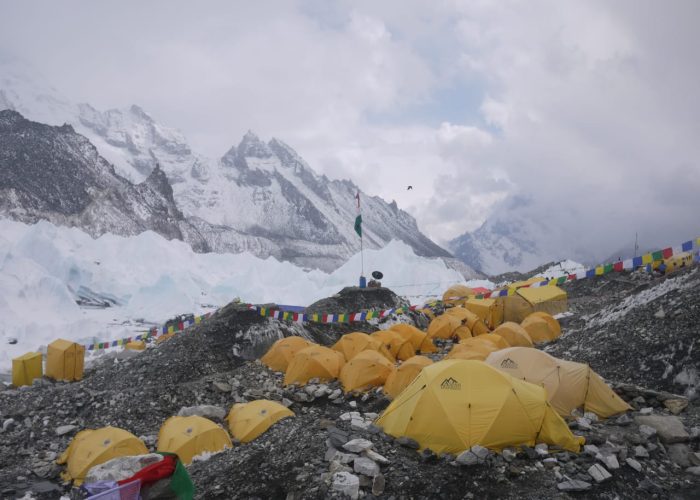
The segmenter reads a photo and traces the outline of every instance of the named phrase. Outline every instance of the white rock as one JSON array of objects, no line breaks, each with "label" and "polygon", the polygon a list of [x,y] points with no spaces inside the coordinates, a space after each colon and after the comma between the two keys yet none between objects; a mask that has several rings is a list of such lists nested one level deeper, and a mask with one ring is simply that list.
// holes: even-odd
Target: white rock
[{"label": "white rock", "polygon": [[357,407],[357,405],[356,401],[350,401],[349,404],[350,407],[355,408]]},{"label": "white rock", "polygon": [[469,450],[466,450],[458,455],[456,458],[456,462],[460,464],[469,466],[478,464],[479,460],[477,456]]},{"label": "white rock", "polygon": [[366,457],[359,457],[354,460],[353,464],[354,470],[357,473],[365,475],[370,477],[374,477],[380,473],[380,469],[379,465],[372,460]]},{"label": "white rock", "polygon": [[600,483],[606,480],[611,478],[612,476],[602,465],[598,464],[593,464],[587,471],[590,476],[597,482],[595,483]]},{"label": "white rock", "polygon": [[576,422],[579,428],[583,430],[590,430],[592,429],[591,425],[591,421],[586,418],[581,417],[583,418],[578,418],[577,417]]},{"label": "white rock", "polygon": [[74,431],[78,428],[76,425],[65,425],[57,427],[55,431],[57,436],[61,436],[70,433]]},{"label": "white rock", "polygon": [[481,462],[485,461],[488,456],[489,456],[490,452],[487,448],[477,445],[473,445],[470,450],[479,460]]},{"label": "white rock", "polygon": [[602,462],[608,469],[613,470],[619,469],[620,467],[618,460],[616,456],[612,454],[606,455],[599,454],[596,458]]},{"label": "white rock", "polygon": [[642,465],[637,461],[631,458],[626,458],[625,463],[629,466],[635,470],[639,472],[643,471],[642,470]]},{"label": "white rock", "polygon": [[207,418],[212,418],[220,420],[224,419],[226,415],[226,411],[222,408],[211,405],[199,405],[197,406],[183,407],[178,411],[178,416],[199,416]]},{"label": "white rock", "polygon": [[346,450],[353,453],[359,453],[373,447],[373,443],[369,440],[359,438],[361,439],[354,439],[346,443],[343,447]]},{"label": "white rock", "polygon": [[376,413],[370,412],[366,412],[368,413],[364,413],[364,418],[372,421],[376,419],[379,415]]},{"label": "white rock", "polygon": [[359,477],[351,473],[342,471],[334,473],[332,477],[332,481],[331,490],[339,492],[350,497],[351,499],[356,500],[359,495]]},{"label": "white rock", "polygon": [[596,414],[592,412],[585,412],[583,416],[583,417],[587,419],[591,422],[596,422],[599,420],[597,414]]},{"label": "white rock", "polygon": [[634,448],[634,451],[635,457],[642,458],[648,458],[649,454],[647,450],[644,446],[639,445]]},{"label": "white rock", "polygon": [[517,453],[514,449],[510,448],[506,448],[502,450],[502,455],[504,459],[508,462],[510,462],[516,458],[517,454]]},{"label": "white rock", "polygon": [[653,412],[653,408],[649,407],[645,407],[645,408],[640,409],[639,413],[642,415],[651,415]]},{"label": "white rock", "polygon": [[599,452],[599,448],[595,445],[584,445],[584,453],[595,457]]},{"label": "white rock", "polygon": [[544,443],[540,443],[535,446],[535,451],[538,455],[539,456],[547,456],[549,453],[548,449],[548,445]]},{"label": "white rock", "polygon": [[365,420],[361,418],[359,419],[352,419],[351,422],[351,428],[355,430],[358,430],[363,431],[368,429],[372,423],[371,421],[365,421]]},{"label": "white rock", "polygon": [[340,419],[344,421],[346,421],[354,419],[361,419],[362,417],[360,413],[358,412],[352,411],[354,412],[347,412],[340,415]]},{"label": "white rock", "polygon": [[390,462],[391,461],[382,455],[376,452],[371,449],[368,449],[364,451],[365,456],[370,459],[381,464],[389,464]]}]

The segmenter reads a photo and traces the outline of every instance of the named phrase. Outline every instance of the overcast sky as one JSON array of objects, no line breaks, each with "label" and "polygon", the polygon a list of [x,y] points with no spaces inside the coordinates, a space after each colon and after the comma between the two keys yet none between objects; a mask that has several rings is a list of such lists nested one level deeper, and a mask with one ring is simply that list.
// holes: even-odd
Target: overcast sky
[{"label": "overcast sky", "polygon": [[581,239],[593,246],[618,247],[633,238],[636,230],[648,244],[675,243],[700,234],[700,55],[700,2],[694,1],[390,1],[100,1],[0,1],[0,55],[24,61],[38,68],[63,95],[102,109],[139,104],[158,121],[183,131],[196,151],[218,158],[250,128],[263,138],[278,137],[293,146],[315,170],[332,178],[350,178],[366,192],[397,202],[416,217],[422,230],[441,243],[481,224],[500,200],[515,194],[529,200],[526,211],[549,224],[561,239]]}]

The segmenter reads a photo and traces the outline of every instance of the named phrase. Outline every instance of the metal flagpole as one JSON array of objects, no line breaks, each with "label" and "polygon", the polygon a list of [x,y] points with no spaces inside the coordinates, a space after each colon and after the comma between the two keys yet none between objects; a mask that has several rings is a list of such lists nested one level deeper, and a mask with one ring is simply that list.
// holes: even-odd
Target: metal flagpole
[{"label": "metal flagpole", "polygon": [[359,230],[358,232],[360,237],[361,247],[361,282],[364,277],[364,264],[363,241],[363,236],[361,226],[361,213],[360,194],[359,189],[356,194],[358,219],[360,220]]}]

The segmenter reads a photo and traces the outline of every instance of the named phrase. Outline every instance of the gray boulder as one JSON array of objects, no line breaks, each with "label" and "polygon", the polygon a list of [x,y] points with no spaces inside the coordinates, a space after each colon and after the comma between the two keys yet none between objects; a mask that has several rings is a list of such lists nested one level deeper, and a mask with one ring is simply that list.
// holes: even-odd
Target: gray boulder
[{"label": "gray boulder", "polygon": [[671,444],[685,442],[689,441],[690,435],[685,429],[681,420],[675,416],[670,416],[651,415],[647,416],[639,416],[634,419],[641,425],[646,425],[655,429],[661,441],[667,444]]}]

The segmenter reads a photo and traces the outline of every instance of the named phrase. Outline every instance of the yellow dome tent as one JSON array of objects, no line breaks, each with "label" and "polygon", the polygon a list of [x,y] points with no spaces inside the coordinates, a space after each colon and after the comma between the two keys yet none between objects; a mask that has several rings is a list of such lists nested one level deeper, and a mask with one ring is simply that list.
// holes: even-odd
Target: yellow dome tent
[{"label": "yellow dome tent", "polygon": [[430,358],[423,356],[414,356],[393,370],[388,376],[384,385],[384,393],[391,399],[397,397],[405,387],[407,387],[424,367],[434,363]]},{"label": "yellow dome tent", "polygon": [[67,464],[67,468],[61,475],[65,481],[74,480],[76,486],[80,485],[91,468],[117,457],[147,454],[148,450],[144,443],[130,432],[117,428],[109,426],[94,430],[84,430],[76,434],[65,451],[57,460],[57,464]]},{"label": "yellow dome tent", "polygon": [[380,339],[374,338],[367,334],[362,332],[354,332],[343,335],[331,348],[343,354],[345,362],[349,361],[356,355],[365,350],[370,350],[377,351],[393,363],[395,359],[392,354],[381,341]]},{"label": "yellow dome tent", "polygon": [[81,380],[83,376],[84,358],[85,349],[83,345],[63,339],[59,339],[52,342],[48,345],[46,368],[46,376],[58,380],[63,380],[74,381]]},{"label": "yellow dome tent", "polygon": [[557,331],[552,328],[552,324],[545,318],[541,316],[534,316],[535,312],[524,319],[521,325],[528,333],[534,344],[549,342],[556,339],[558,336]]},{"label": "yellow dome tent", "polygon": [[344,356],[339,352],[329,348],[317,345],[312,345],[297,352],[290,362],[285,375],[284,380],[285,385],[295,384],[304,385],[310,380],[314,378],[324,381],[329,381],[335,379],[339,376],[341,369],[345,363]]},{"label": "yellow dome tent", "polygon": [[459,318],[463,325],[467,326],[471,332],[472,336],[476,336],[488,333],[489,329],[481,318],[475,313],[462,307],[454,307],[446,310],[445,314]]},{"label": "yellow dome tent", "polygon": [[345,392],[358,391],[364,390],[374,387],[384,385],[385,381],[394,368],[393,363],[389,362],[385,357],[375,351],[363,351],[343,366],[339,377]]},{"label": "yellow dome tent", "polygon": [[396,437],[407,436],[417,441],[421,448],[428,448],[437,453],[458,453],[476,444],[499,451],[505,447],[523,445],[533,446],[538,442],[556,445],[573,452],[579,451],[585,439],[573,435],[564,421],[546,401],[546,393],[543,388],[511,377],[480,361],[446,360],[427,366],[419,374],[384,411],[375,423],[388,434]]},{"label": "yellow dome tent", "polygon": [[250,442],[265,432],[275,423],[285,418],[294,416],[293,412],[281,404],[270,400],[257,400],[246,403],[239,403],[233,405],[227,417],[230,433],[234,438],[243,443]]},{"label": "yellow dome tent", "polygon": [[483,352],[487,357],[489,353],[502,349],[495,342],[485,338],[486,336],[481,336],[468,339],[465,339],[454,345],[453,349],[459,346],[459,350],[464,350],[472,348],[478,351]]},{"label": "yellow dome tent", "polygon": [[463,307],[459,306],[454,307],[446,308],[444,314],[456,317],[460,320],[463,324],[466,320],[472,313]]},{"label": "yellow dome tent", "polygon": [[175,453],[185,465],[191,464],[192,458],[205,452],[215,453],[232,447],[232,443],[228,434],[224,429],[212,421],[200,416],[174,416],[167,419],[160,428],[157,444],[157,451]]},{"label": "yellow dome tent", "polygon": [[454,349],[460,345],[457,343],[443,359],[446,360],[453,360],[457,359],[462,360],[471,360],[484,361],[487,356],[484,352],[473,348],[464,346],[461,348]]},{"label": "yellow dome tent", "polygon": [[498,334],[494,333],[487,334],[475,337],[481,341],[485,341],[495,345],[498,349],[502,349],[510,347],[510,345],[503,337]]},{"label": "yellow dome tent", "polygon": [[403,323],[391,325],[390,330],[396,331],[412,344],[415,350],[424,353],[430,353],[437,352],[437,349],[431,340],[427,333],[411,325]]},{"label": "yellow dome tent", "polygon": [[265,355],[261,358],[261,362],[267,366],[272,370],[278,372],[285,372],[291,360],[296,353],[301,350],[313,344],[307,340],[298,336],[291,336],[277,340],[269,349]]},{"label": "yellow dome tent", "polygon": [[374,332],[369,336],[380,341],[389,351],[395,359],[403,361],[408,359],[416,354],[416,350],[410,341],[396,331],[388,329],[390,330],[382,330]]},{"label": "yellow dome tent", "polygon": [[537,317],[542,318],[547,321],[551,328],[555,333],[557,337],[561,335],[561,326],[558,320],[550,314],[546,312],[541,311],[537,311],[532,313],[527,317]]},{"label": "yellow dome tent", "polygon": [[478,316],[488,328],[495,328],[503,322],[503,314],[504,306],[502,301],[498,301],[494,299],[470,299],[465,302],[464,307]]},{"label": "yellow dome tent", "polygon": [[472,338],[472,333],[468,326],[467,326],[463,324],[454,330],[453,335],[453,337],[455,337],[460,340],[459,341],[467,339]]},{"label": "yellow dome tent", "polygon": [[453,285],[444,292],[443,297],[443,302],[446,304],[458,304],[462,303],[467,300],[470,296],[474,296],[475,292],[470,288],[464,285]]},{"label": "yellow dome tent", "polygon": [[519,324],[512,322],[506,322],[499,326],[493,333],[502,337],[510,346],[529,347],[533,346],[532,340],[526,330]]},{"label": "yellow dome tent", "polygon": [[548,400],[554,409],[562,416],[570,416],[573,409],[581,407],[586,411],[591,411],[604,418],[632,409],[628,404],[616,395],[588,365],[559,359],[537,349],[514,347],[495,352],[489,355],[486,362],[492,366],[516,378],[545,387]]},{"label": "yellow dome tent", "polygon": [[430,322],[427,333],[431,339],[439,338],[437,339],[447,339],[452,337],[455,331],[462,323],[459,318],[449,314],[442,314]]}]

